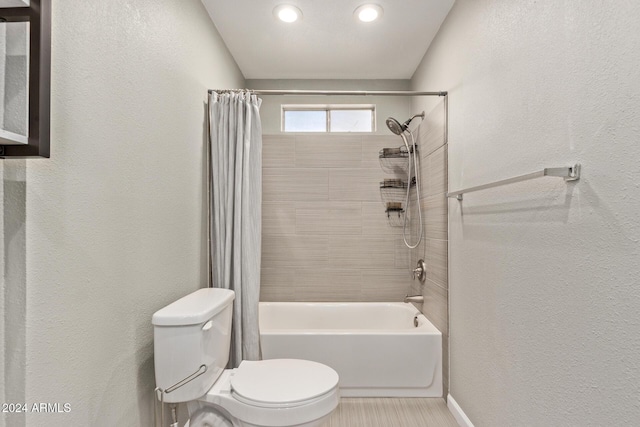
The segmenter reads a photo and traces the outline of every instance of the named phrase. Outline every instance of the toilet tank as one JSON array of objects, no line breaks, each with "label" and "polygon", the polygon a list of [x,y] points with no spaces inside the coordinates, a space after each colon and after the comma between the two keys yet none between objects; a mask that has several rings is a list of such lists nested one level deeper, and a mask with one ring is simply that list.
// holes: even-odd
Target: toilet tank
[{"label": "toilet tank", "polygon": [[[165,391],[164,402],[169,403],[184,402],[194,400],[204,396],[224,370],[229,358],[234,292],[228,289],[204,288],[196,291],[155,312],[151,320],[154,326],[154,354],[156,385]],[[194,374],[203,371],[203,374],[170,392],[166,392],[168,389]]]}]

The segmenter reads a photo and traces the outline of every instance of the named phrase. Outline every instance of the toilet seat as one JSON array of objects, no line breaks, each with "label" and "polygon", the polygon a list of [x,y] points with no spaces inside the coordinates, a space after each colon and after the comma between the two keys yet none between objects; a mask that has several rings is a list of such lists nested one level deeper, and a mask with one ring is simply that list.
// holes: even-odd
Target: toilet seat
[{"label": "toilet seat", "polygon": [[237,369],[225,370],[213,386],[199,401],[217,405],[241,423],[233,425],[285,426],[306,425],[329,415],[337,406],[339,402],[338,374],[330,367],[311,361],[291,359],[274,359],[261,361],[243,361]]},{"label": "toilet seat", "polygon": [[338,386],[338,374],[328,366],[313,361],[292,359],[273,359],[260,361],[242,361],[231,380],[231,392],[233,397],[242,402],[253,406],[273,408],[283,408],[304,405],[320,398]]}]

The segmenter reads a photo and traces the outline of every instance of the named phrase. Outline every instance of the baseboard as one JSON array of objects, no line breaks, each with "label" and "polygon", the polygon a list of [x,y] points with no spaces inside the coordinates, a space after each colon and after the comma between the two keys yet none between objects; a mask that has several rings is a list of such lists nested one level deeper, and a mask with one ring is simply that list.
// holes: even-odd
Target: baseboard
[{"label": "baseboard", "polygon": [[450,394],[448,394],[447,399],[447,404],[448,408],[456,420],[460,427],[474,427],[473,424]]}]

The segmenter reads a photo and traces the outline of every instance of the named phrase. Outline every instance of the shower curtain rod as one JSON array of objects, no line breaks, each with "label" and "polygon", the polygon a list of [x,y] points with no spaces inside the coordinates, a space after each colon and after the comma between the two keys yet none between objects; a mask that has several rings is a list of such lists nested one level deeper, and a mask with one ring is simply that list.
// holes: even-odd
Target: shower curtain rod
[{"label": "shower curtain rod", "polygon": [[[248,91],[257,95],[285,95],[330,96],[339,96],[343,95],[360,96],[447,96],[449,92],[445,91],[433,92],[409,91],[351,91],[329,90],[261,90],[245,89]],[[208,93],[219,92],[229,92],[234,90],[219,90],[209,89]]]}]

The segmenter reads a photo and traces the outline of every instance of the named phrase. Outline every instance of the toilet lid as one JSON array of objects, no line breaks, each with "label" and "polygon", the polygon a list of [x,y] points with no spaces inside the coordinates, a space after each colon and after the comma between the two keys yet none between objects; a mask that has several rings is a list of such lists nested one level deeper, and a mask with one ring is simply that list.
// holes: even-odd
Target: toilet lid
[{"label": "toilet lid", "polygon": [[323,395],[337,387],[339,378],[337,373],[331,368],[325,365],[312,361],[292,359],[273,359],[258,361],[243,361],[232,377],[231,382],[232,391],[238,399],[257,406],[285,406],[306,401]]}]

